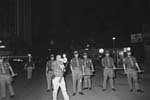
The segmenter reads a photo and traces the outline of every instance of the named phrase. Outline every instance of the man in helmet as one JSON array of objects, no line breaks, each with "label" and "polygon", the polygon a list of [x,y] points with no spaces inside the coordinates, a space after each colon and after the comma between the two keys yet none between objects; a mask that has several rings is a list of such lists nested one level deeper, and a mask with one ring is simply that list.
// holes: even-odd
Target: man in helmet
[{"label": "man in helmet", "polygon": [[66,88],[66,84],[63,76],[64,72],[64,68],[63,70],[64,66],[62,62],[62,59],[60,55],[57,55],[56,58],[55,62],[54,60],[52,67],[53,65],[52,69],[53,67],[53,72],[55,76],[52,80],[53,86],[53,100],[57,100],[57,95],[59,87],[61,88],[64,99],[65,100],[69,100],[69,98]]},{"label": "man in helmet", "polygon": [[113,79],[115,75],[114,74],[114,69],[116,68],[114,64],[114,61],[112,57],[110,57],[110,55],[109,51],[105,51],[105,56],[102,60],[101,62],[103,67],[104,67],[103,74],[104,77],[103,82],[103,87],[102,91],[105,91],[106,89],[107,79],[109,78],[112,91],[116,91],[114,86],[114,82]]},{"label": "man in helmet", "polygon": [[91,84],[91,75],[93,75],[94,69],[94,67],[91,59],[89,57],[88,59],[87,53],[84,53],[83,55],[83,59],[84,73],[85,73],[84,78],[84,89],[89,89],[90,91],[92,87]]},{"label": "man in helmet", "polygon": [[52,53],[50,56],[50,60],[47,61],[46,66],[46,70],[47,84],[47,91],[48,93],[51,89],[52,91],[52,83],[51,85],[52,81],[52,78],[53,74],[52,65],[54,61],[54,55]]},{"label": "man in helmet", "polygon": [[12,68],[9,64],[4,62],[2,58],[0,58],[0,88],[2,100],[6,98],[6,84],[8,87],[8,89],[10,93],[11,98],[12,97],[14,97],[15,93],[14,94],[14,90],[11,83],[12,83],[12,79],[13,81],[12,77],[15,76],[14,72]]},{"label": "man in helmet", "polygon": [[77,86],[78,88],[78,93],[82,95],[83,95],[85,94],[81,91],[83,91],[82,88],[82,80],[84,73],[83,62],[84,61],[77,56],[79,56],[78,51],[74,51],[74,58],[71,59],[70,63],[70,67],[72,74],[73,88],[73,94],[71,95],[75,96],[77,91],[76,90]]},{"label": "man in helmet", "polygon": [[137,72],[141,72],[141,71],[135,57],[131,56],[131,51],[128,51],[127,54],[127,56],[124,60],[124,65],[123,63],[125,73],[127,74],[127,78],[130,90],[130,92],[133,92],[133,86],[132,88],[133,83],[132,85],[132,78],[135,84],[135,87],[137,92],[144,92],[140,89],[138,81],[138,76]]}]

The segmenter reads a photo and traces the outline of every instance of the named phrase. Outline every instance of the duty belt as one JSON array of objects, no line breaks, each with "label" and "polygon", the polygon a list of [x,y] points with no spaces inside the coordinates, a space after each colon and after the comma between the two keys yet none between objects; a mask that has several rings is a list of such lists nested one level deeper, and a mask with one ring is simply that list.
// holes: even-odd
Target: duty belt
[{"label": "duty belt", "polygon": [[52,69],[48,69],[48,71],[52,71]]}]

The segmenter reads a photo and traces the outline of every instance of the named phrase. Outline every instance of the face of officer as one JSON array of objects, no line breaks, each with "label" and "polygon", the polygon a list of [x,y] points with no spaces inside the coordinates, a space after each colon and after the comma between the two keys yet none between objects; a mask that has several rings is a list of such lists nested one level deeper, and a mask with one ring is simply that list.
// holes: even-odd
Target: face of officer
[{"label": "face of officer", "polygon": [[105,57],[109,57],[110,54],[108,53],[104,54],[107,56]]},{"label": "face of officer", "polygon": [[57,61],[61,61],[61,56],[59,55],[57,55],[56,58]]},{"label": "face of officer", "polygon": [[54,57],[53,56],[49,59],[54,60]]},{"label": "face of officer", "polygon": [[84,55],[83,58],[86,59],[87,57],[87,55]]},{"label": "face of officer", "polygon": [[79,55],[78,54],[74,54],[75,58],[78,58]]},{"label": "face of officer", "polygon": [[3,61],[3,59],[0,59],[0,63],[4,62]]},{"label": "face of officer", "polygon": [[131,56],[131,52],[128,52],[127,55],[130,56]]}]

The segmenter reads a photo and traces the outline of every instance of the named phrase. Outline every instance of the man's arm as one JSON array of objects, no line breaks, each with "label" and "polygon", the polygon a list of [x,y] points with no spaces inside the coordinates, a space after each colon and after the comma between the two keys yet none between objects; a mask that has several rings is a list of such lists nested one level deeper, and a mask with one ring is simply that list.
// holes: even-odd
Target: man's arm
[{"label": "man's arm", "polygon": [[8,64],[9,66],[10,72],[11,70],[11,75],[14,76],[15,76],[15,74],[11,66],[10,65],[11,64]]},{"label": "man's arm", "polygon": [[27,69],[27,63],[25,63],[24,68],[25,69]]},{"label": "man's arm", "polygon": [[113,69],[116,69],[116,66],[115,66],[113,58],[112,59],[112,63]]},{"label": "man's arm", "polygon": [[48,63],[46,63],[46,76],[48,72]]},{"label": "man's arm", "polygon": [[133,58],[136,66],[138,70],[138,72],[141,72],[139,65],[137,62],[138,61],[134,58]]},{"label": "man's arm", "polygon": [[94,72],[94,67],[91,59],[90,61],[92,72]]},{"label": "man's arm", "polygon": [[102,66],[105,68],[107,68],[104,63],[104,57],[101,62]]},{"label": "man's arm", "polygon": [[72,74],[73,72],[72,61],[71,59],[70,63],[70,67]]},{"label": "man's arm", "polygon": [[123,64],[124,72],[127,73],[126,67],[125,63],[126,65],[126,59],[123,59]]}]

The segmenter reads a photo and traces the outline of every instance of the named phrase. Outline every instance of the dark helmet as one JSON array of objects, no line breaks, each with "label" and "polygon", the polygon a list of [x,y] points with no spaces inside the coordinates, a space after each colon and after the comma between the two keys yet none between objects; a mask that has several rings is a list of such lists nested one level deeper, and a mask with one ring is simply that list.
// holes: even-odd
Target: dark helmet
[{"label": "dark helmet", "polygon": [[105,52],[105,54],[109,54],[110,53],[107,49]]},{"label": "dark helmet", "polygon": [[77,52],[79,51],[74,51],[74,53],[73,51],[74,55],[79,53]]}]

